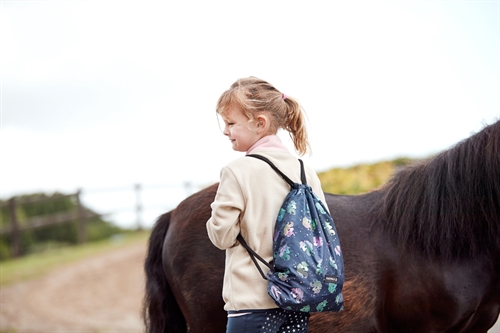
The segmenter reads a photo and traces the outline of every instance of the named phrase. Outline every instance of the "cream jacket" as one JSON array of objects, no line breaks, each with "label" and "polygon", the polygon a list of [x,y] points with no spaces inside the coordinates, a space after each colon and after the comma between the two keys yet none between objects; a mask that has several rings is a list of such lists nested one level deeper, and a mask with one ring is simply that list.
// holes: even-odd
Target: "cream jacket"
[{"label": "cream jacket", "polygon": [[[280,208],[291,187],[265,162],[251,157],[242,157],[230,163],[221,170],[220,184],[214,201],[211,205],[212,214],[207,223],[207,230],[210,239],[216,247],[226,251],[225,271],[223,285],[223,297],[226,311],[233,310],[268,309],[278,307],[267,293],[267,280],[264,280],[252,261],[246,249],[237,242],[236,237],[240,233],[252,249],[269,262],[273,259],[272,241],[275,223]],[[287,151],[279,150],[260,150],[256,148],[251,154],[259,154],[268,158],[286,175],[295,182],[300,182],[300,165],[298,159]],[[319,179],[314,170],[305,165],[307,182],[319,198],[325,202]],[[261,266],[265,274],[268,270],[265,266]]]}]

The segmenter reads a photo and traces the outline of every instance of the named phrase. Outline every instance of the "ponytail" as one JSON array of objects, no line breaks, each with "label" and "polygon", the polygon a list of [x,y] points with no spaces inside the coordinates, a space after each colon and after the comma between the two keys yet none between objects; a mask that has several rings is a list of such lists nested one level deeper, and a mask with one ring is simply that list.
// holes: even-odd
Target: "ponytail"
[{"label": "ponytail", "polygon": [[285,105],[284,123],[282,127],[289,132],[290,138],[292,139],[295,149],[300,155],[304,155],[310,150],[310,146],[307,133],[305,122],[305,116],[304,112],[298,102],[294,99],[286,96],[283,101]]}]

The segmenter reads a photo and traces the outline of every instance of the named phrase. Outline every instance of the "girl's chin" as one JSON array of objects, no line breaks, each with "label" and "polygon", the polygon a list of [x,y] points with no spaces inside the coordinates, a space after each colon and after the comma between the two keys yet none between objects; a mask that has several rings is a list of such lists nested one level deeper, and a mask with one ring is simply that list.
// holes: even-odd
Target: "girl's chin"
[{"label": "girl's chin", "polygon": [[236,145],[233,144],[232,147],[233,150],[239,152],[246,152],[246,150],[243,150]]}]

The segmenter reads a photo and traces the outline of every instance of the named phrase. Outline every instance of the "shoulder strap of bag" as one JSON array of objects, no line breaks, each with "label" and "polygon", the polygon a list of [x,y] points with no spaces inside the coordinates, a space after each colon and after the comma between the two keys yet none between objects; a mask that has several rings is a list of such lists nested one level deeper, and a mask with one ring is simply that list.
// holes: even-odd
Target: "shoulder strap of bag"
[{"label": "shoulder strap of bag", "polygon": [[241,234],[238,234],[237,239],[241,244],[248,252],[252,260],[259,271],[262,277],[266,280],[267,280],[267,278],[257,261],[257,259],[263,263],[266,267],[268,267],[271,272],[274,272],[274,268],[260,256],[252,249],[249,246],[244,239]]},{"label": "shoulder strap of bag", "polygon": [[[263,156],[256,154],[249,154],[248,157],[253,157],[261,160],[267,163],[293,188],[294,182],[273,164],[270,160]],[[307,185],[303,161],[300,159],[298,159],[300,163],[301,169],[301,178],[302,184]]]},{"label": "shoulder strap of bag", "polygon": [[[271,272],[274,272],[274,268],[260,256],[248,245],[244,239],[241,234],[238,234],[237,239],[240,243],[248,252],[252,260],[259,271],[262,277],[266,280],[268,280],[257,261],[258,260],[262,262],[266,267],[268,267]],[[267,163],[292,187],[293,187],[295,183],[273,164],[270,160],[263,156],[255,154],[250,154],[245,156],[247,156],[259,159]],[[304,168],[303,161],[299,159],[300,164],[301,168],[301,180],[304,185],[307,185],[306,178]]]}]

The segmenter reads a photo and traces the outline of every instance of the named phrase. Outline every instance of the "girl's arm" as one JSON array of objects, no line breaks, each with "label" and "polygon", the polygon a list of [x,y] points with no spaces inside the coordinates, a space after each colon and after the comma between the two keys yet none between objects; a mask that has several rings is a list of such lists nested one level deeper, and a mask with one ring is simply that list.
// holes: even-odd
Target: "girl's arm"
[{"label": "girl's arm", "polygon": [[240,215],[244,208],[244,202],[241,189],[233,173],[227,168],[223,168],[221,172],[221,178],[215,200],[211,205],[212,210],[212,214],[206,225],[209,238],[216,247],[223,250],[232,247],[236,242],[236,238],[240,231],[239,219]]}]

